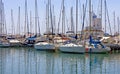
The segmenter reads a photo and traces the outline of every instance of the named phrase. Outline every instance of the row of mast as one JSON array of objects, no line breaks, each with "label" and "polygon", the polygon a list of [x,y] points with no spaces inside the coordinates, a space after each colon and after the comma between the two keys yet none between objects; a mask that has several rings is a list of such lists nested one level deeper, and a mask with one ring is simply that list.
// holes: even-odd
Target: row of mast
[{"label": "row of mast", "polygon": [[[63,35],[66,31],[66,17],[65,4],[64,0],[62,0],[62,2],[61,7],[59,20],[57,28],[55,25],[56,24],[55,20],[54,7],[54,5],[52,8],[51,0],[48,0],[48,3],[46,5],[46,30],[47,34],[49,32],[55,33],[53,32],[57,31],[57,33],[60,33],[60,27],[61,27]],[[27,0],[25,0],[25,19],[24,24],[25,22],[24,29],[24,33],[29,33],[33,31],[31,30],[35,30],[34,32],[36,35],[39,31],[40,34],[40,25],[39,18],[38,9],[37,0],[35,0],[35,18],[34,16],[35,20],[34,27],[33,27],[31,11],[30,12],[30,21],[28,18],[27,2]],[[79,2],[80,1],[76,0],[76,25],[74,25],[73,14],[73,8],[72,6],[70,11],[71,19],[71,26],[70,30],[68,27],[69,30],[74,31],[77,35],[78,29],[78,25],[79,25],[78,23],[79,19],[78,21],[79,15],[78,16],[79,11],[78,9],[79,3]],[[105,33],[107,32],[106,28],[107,26],[106,25],[108,20],[108,22],[110,30],[110,34],[111,32],[112,34],[111,29],[109,17],[107,5],[106,0],[104,0],[105,6],[105,30],[104,28]],[[89,19],[89,23],[90,29],[88,30],[91,30],[92,20],[92,4],[91,0],[89,0]],[[20,21],[21,23],[20,18],[21,18],[20,7],[18,9],[18,15],[17,30],[17,34],[20,34],[21,30],[21,25]],[[13,10],[11,10],[11,22],[12,26],[11,24],[12,33],[15,34],[14,24],[13,15]],[[102,10],[103,12],[103,0],[100,0],[101,5],[100,6],[101,10],[100,8],[100,12],[101,24],[104,22],[102,22],[103,18],[102,20],[103,17],[102,12],[103,14]],[[115,12],[114,15],[114,33],[115,31],[115,23],[116,25],[115,20]],[[1,33],[4,33],[2,32],[3,30],[2,31],[3,26],[5,28],[5,24],[3,25],[1,25]],[[84,5],[83,7],[83,14],[86,12],[84,12],[85,10]],[[60,26],[60,22],[61,18],[62,20],[61,26]],[[119,18],[117,18],[118,24],[119,22]],[[3,18],[2,16],[1,14],[1,18],[2,18]],[[5,20],[5,16],[4,18],[4,22]],[[4,31],[5,32],[7,30],[4,30]],[[1,2],[2,4],[2,0],[1,0]],[[1,19],[1,21],[3,20],[3,19]],[[85,0],[87,1],[88,1],[88,0]],[[83,16],[84,18],[84,15]],[[119,32],[119,29],[118,30]]]}]

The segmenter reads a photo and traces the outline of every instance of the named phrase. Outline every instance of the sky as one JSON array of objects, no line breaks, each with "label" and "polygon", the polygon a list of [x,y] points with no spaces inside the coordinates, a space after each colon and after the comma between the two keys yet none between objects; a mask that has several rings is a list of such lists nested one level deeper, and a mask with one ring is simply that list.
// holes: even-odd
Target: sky
[{"label": "sky", "polygon": [[[11,24],[11,9],[13,9],[13,16],[15,25],[17,24],[18,14],[18,8],[20,5],[21,9],[21,23],[24,24],[25,14],[24,16],[25,12],[25,0],[3,0],[4,5],[5,9],[6,22],[8,27],[7,29],[10,30],[12,29],[9,27]],[[39,17],[41,28],[41,32],[44,33],[45,31],[45,26],[46,6],[47,0],[37,0],[38,2],[38,11]],[[107,4],[109,12],[111,24],[113,28],[113,14],[114,10],[116,14],[116,17],[119,17],[120,15],[120,7],[119,9],[120,5],[120,0],[107,0]],[[67,18],[69,21],[70,23],[70,8],[73,6],[74,11],[73,14],[75,17],[75,4],[76,4],[75,0],[65,0],[66,14]],[[61,7],[61,4],[62,0],[51,0],[52,4],[53,5],[54,5],[56,20],[56,23],[58,23],[59,16]],[[34,17],[35,13],[34,15],[35,7],[35,3],[34,1],[36,0],[27,0],[28,4],[28,17],[30,14],[30,10],[32,13],[32,17],[33,17]],[[80,4],[79,2],[79,24],[82,23],[82,18],[81,20],[82,12],[82,4],[85,3],[85,0],[79,0]],[[97,15],[98,10],[99,0],[92,0],[93,8],[94,11]],[[88,10],[87,8],[87,12],[88,14]],[[103,14],[104,16],[104,12],[103,10]],[[78,27],[81,28],[81,26]],[[31,18],[33,19],[34,19],[34,18]],[[22,26],[21,28],[23,28]]]}]

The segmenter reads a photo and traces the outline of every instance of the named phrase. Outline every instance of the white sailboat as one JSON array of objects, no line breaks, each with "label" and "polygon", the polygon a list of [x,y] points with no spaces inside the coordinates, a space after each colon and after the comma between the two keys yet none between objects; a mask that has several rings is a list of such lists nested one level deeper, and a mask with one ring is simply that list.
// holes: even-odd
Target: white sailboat
[{"label": "white sailboat", "polygon": [[[86,53],[106,53],[112,50],[108,47],[107,47],[103,44],[102,43],[100,40],[96,40],[92,39],[91,27],[93,27],[91,25],[92,21],[91,23],[92,18],[91,13],[92,12],[91,9],[91,0],[89,0],[89,19],[90,23],[89,21],[90,29],[89,42],[87,46],[86,44]],[[102,6],[102,2],[101,0],[101,4]],[[102,17],[100,18],[102,19]],[[102,11],[102,10],[101,9],[101,11]],[[102,13],[101,14],[102,16]],[[103,20],[101,20],[101,21],[102,21]]]},{"label": "white sailboat", "polygon": [[0,40],[0,47],[11,47],[20,46],[21,45],[20,41],[14,38],[10,37],[6,38],[2,38],[4,39]]},{"label": "white sailboat", "polygon": [[64,45],[59,46],[59,50],[62,52],[75,53],[85,53],[85,49],[84,46],[77,44],[73,43],[69,43]]},{"label": "white sailboat", "polygon": [[[73,42],[71,43],[71,42],[68,42],[67,44],[64,44],[59,46],[59,49],[61,52],[68,52],[68,53],[85,53],[85,47],[83,45],[80,45],[80,44],[76,44]],[[76,37],[75,37],[77,39],[77,28],[78,28],[78,0],[76,0]],[[64,6],[63,7],[64,8]],[[64,0],[63,0],[64,1]],[[63,2],[64,3],[64,2]],[[63,4],[64,5],[64,4]],[[75,41],[76,41],[76,40]]]},{"label": "white sailboat", "polygon": [[101,41],[96,40],[98,41],[92,39],[91,35],[90,38],[89,45],[86,45],[86,53],[106,53],[112,50],[111,49],[111,48],[106,46],[101,43]]},{"label": "white sailboat", "polygon": [[10,44],[10,46],[14,47],[17,46],[21,46],[21,42],[19,40],[15,39],[10,39],[8,40]]},{"label": "white sailboat", "polygon": [[[48,32],[48,34],[46,34],[48,36],[46,37],[46,41],[43,41],[43,42],[39,42],[34,45],[34,48],[39,50],[50,50],[51,51],[51,50],[55,50],[55,45],[53,44],[54,43],[52,39],[53,39],[53,36],[54,34],[53,31],[55,31],[53,30],[54,28],[53,28],[53,23],[52,23],[53,21],[52,20],[54,19],[52,18],[51,1],[50,0],[48,0],[48,4],[46,5],[46,9],[47,9],[46,12],[48,14],[46,17],[48,17],[48,20],[46,20],[46,27],[47,29],[46,29],[47,30],[46,32]],[[51,31],[50,31],[50,25],[51,25]],[[49,16],[49,14],[51,15]],[[49,21],[51,21],[51,23]],[[52,36],[52,38],[50,36]],[[50,20],[48,21],[48,20]],[[46,41],[48,41],[46,42]],[[36,1],[37,1],[37,0]],[[50,18],[49,18],[50,17]]]},{"label": "white sailboat", "polygon": [[88,45],[86,45],[86,53],[106,53],[111,51],[111,48],[106,46],[101,43],[102,42],[98,40],[94,40],[93,41],[92,36],[90,36],[90,40]]},{"label": "white sailboat", "polygon": [[42,50],[55,50],[55,45],[51,43],[47,42],[38,42],[40,43],[36,43],[34,46],[35,49]]},{"label": "white sailboat", "polygon": [[5,41],[1,41],[3,42],[0,42],[0,47],[10,47],[10,43]]}]

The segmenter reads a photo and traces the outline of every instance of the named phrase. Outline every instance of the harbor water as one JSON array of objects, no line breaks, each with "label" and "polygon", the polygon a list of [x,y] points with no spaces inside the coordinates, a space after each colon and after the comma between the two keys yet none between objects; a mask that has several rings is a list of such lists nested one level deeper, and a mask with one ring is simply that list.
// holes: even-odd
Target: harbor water
[{"label": "harbor water", "polygon": [[119,53],[113,54],[81,54],[63,53],[59,52],[41,51],[36,50],[33,48],[0,48],[0,74],[120,74],[120,55]]}]

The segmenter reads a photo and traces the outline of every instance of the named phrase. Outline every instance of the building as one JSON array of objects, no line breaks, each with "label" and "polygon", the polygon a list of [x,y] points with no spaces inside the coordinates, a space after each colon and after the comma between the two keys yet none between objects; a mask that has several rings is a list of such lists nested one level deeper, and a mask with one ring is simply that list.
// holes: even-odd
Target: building
[{"label": "building", "polygon": [[103,36],[104,32],[102,30],[102,25],[101,20],[102,22],[101,18],[98,18],[95,14],[94,12],[92,15],[92,17],[91,28],[90,26],[86,26],[86,27],[83,31],[82,33],[88,38],[90,34],[94,37]]},{"label": "building", "polygon": [[95,30],[102,30],[101,18],[94,18],[92,21],[92,26],[94,29]]}]

